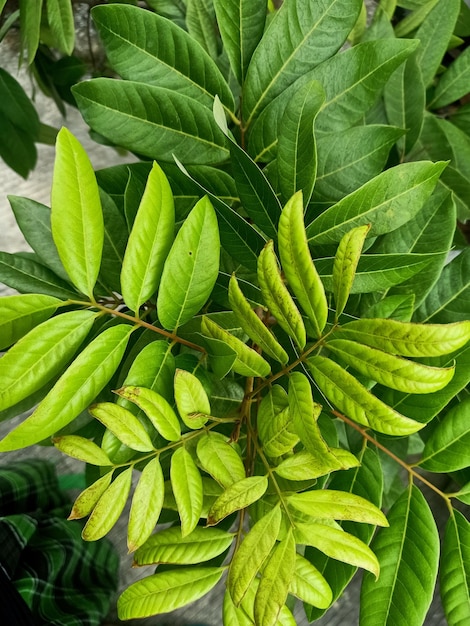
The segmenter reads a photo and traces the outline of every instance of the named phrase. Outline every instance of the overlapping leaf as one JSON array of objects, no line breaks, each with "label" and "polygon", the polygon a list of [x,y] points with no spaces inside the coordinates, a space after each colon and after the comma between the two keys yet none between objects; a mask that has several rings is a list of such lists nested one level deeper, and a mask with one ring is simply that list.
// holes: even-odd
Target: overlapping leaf
[{"label": "overlapping leaf", "polygon": [[449,626],[457,626],[465,624],[470,618],[470,573],[469,569],[470,557],[470,530],[468,521],[459,511],[454,511],[447,523],[442,550],[440,577],[440,590],[443,605]]},{"label": "overlapping leaf", "polygon": [[158,521],[163,504],[164,496],[164,478],[159,459],[156,457],[146,464],[143,470],[133,496],[129,515],[128,532],[128,538],[127,540],[129,552],[134,551],[148,540]]},{"label": "overlapping leaf", "polygon": [[0,349],[6,349],[27,333],[38,325],[47,320],[55,311],[61,302],[58,299],[48,295],[30,294],[22,295],[4,296],[0,302]]}]

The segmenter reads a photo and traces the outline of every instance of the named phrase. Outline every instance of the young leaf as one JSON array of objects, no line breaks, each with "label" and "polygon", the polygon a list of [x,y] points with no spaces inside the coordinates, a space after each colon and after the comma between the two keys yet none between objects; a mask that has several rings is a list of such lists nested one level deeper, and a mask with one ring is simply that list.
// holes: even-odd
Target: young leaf
[{"label": "young leaf", "polygon": [[440,573],[440,590],[442,602],[449,626],[456,626],[461,625],[470,620],[470,606],[469,602],[470,590],[470,573],[469,569],[470,557],[470,529],[468,520],[458,511],[453,511],[447,523],[442,550]]},{"label": "young leaf", "polygon": [[236,607],[231,597],[228,589],[225,590],[223,604],[223,622],[224,626],[253,626],[253,621],[245,612],[240,606],[240,608]]},{"label": "young leaf", "polygon": [[67,455],[93,465],[104,466],[108,466],[112,464],[107,455],[99,446],[92,441],[82,437],[73,435],[72,435],[58,437],[53,439],[54,446]]},{"label": "young leaf", "polygon": [[365,239],[370,229],[370,225],[366,224],[355,228],[343,236],[338,246],[334,261],[332,278],[334,295],[336,304],[336,320],[341,315],[347,302],[353,284],[358,262],[360,258]]},{"label": "young leaf", "polygon": [[330,489],[321,489],[290,495],[288,498],[289,505],[309,515],[313,513],[315,517],[323,519],[346,520],[384,526],[388,526],[387,520],[383,513],[373,504],[364,498],[354,494]]},{"label": "young leaf", "polygon": [[194,429],[200,428],[206,423],[211,411],[209,400],[206,392],[201,382],[196,376],[185,370],[177,369],[174,381],[174,388],[176,405],[179,413],[183,421],[189,428]]},{"label": "young leaf", "polygon": [[22,337],[37,326],[51,317],[61,303],[58,299],[47,295],[31,294],[21,295],[3,296],[0,302],[0,350],[7,348],[15,343]]},{"label": "young leaf", "polygon": [[142,618],[169,612],[195,601],[207,594],[217,583],[224,572],[224,568],[216,567],[202,567],[198,568],[185,568],[166,571],[145,577],[129,586],[121,595],[118,600],[118,617],[123,620],[137,618]]},{"label": "young leaf", "polygon": [[405,615],[408,623],[419,626],[423,623],[432,598],[437,575],[439,555],[439,539],[433,515],[423,496],[416,486],[411,485],[398,499],[388,514],[389,528],[380,531],[372,545],[379,561],[381,574],[378,581],[366,574],[363,581],[361,593],[360,626],[381,626],[402,621]]},{"label": "young leaf", "polygon": [[[283,209],[279,223],[279,250],[282,268],[289,284],[303,310],[307,315],[315,330],[316,336],[320,337],[326,323],[328,312],[328,308],[324,288],[313,263],[308,246],[303,219],[303,206],[302,193],[298,192],[289,200]],[[276,317],[276,312],[272,311]]]},{"label": "young leaf", "polygon": [[[313,454],[306,450],[299,451],[281,461],[273,470],[280,476],[287,479],[296,481],[309,480],[317,478],[339,469],[347,469],[358,464],[357,459],[349,452],[338,449],[328,449],[325,455],[317,451]],[[344,451],[347,454],[342,458]],[[324,447],[324,440],[321,440]]]},{"label": "young leaf", "polygon": [[158,456],[147,463],[143,470],[133,496],[129,516],[127,544],[130,553],[139,548],[148,540],[158,521],[163,504],[164,494],[164,477]]},{"label": "young leaf", "polygon": [[104,226],[98,187],[91,163],[83,148],[76,138],[64,126],[57,136],[56,155],[51,195],[51,225],[53,238],[63,265],[69,277],[77,289],[93,299],[93,291],[100,268],[104,236]]},{"label": "young leaf", "polygon": [[73,52],[75,43],[75,30],[72,6],[69,0],[47,0],[47,21],[50,28],[54,43],[54,46],[66,55],[71,56]]},{"label": "young leaf", "polygon": [[101,496],[94,508],[82,532],[82,538],[87,541],[95,541],[105,536],[117,522],[124,508],[130,491],[131,485],[133,467],[129,467],[115,478],[111,484]]},{"label": "young leaf", "polygon": [[113,471],[110,471],[93,483],[81,493],[76,499],[74,503],[70,514],[68,518],[70,520],[80,519],[89,515],[100,498],[109,486],[113,475]]},{"label": "young leaf", "polygon": [[89,410],[90,414],[101,422],[105,426],[123,443],[134,450],[145,452],[152,451],[154,447],[148,434],[141,422],[128,410],[112,402],[104,402],[93,405]]},{"label": "young leaf", "polygon": [[295,570],[294,575],[289,588],[289,593],[298,598],[305,603],[321,609],[325,609],[329,607],[333,597],[331,589],[324,577],[307,559],[296,553]]},{"label": "young leaf", "polygon": [[173,242],[174,230],[174,206],[172,193],[167,178],[159,166],[155,162],[148,178],[144,193],[130,234],[122,265],[121,276],[122,294],[125,302],[130,309],[138,313],[140,306],[155,294],[159,284],[164,264]]},{"label": "young leaf", "polygon": [[275,507],[254,524],[235,553],[231,563],[227,582],[227,586],[235,606],[239,606],[259,571],[265,562],[275,544],[281,526],[281,512],[279,507]]},{"label": "young leaf", "polygon": [[27,418],[0,442],[0,451],[15,450],[39,442],[53,434],[68,424],[88,406],[111,378],[121,361],[133,328],[128,325],[121,324],[108,328],[96,337],[81,353],[73,362],[59,379],[53,388],[40,403],[32,415]]},{"label": "young leaf", "polygon": [[181,447],[174,452],[171,459],[171,469],[170,471],[171,483],[179,514],[181,521],[181,533],[183,537],[189,535],[194,529],[201,516],[203,501],[203,487],[199,471],[190,454],[185,448]]},{"label": "young leaf", "polygon": [[245,469],[241,458],[237,452],[223,436],[218,433],[212,433],[208,433],[199,438],[197,446],[197,455],[203,469],[208,473],[219,483],[226,488],[230,487],[233,483],[237,482],[245,478]]},{"label": "young leaf", "polygon": [[273,385],[269,391],[262,399],[258,409],[257,419],[258,435],[263,444],[264,451],[268,456],[277,457],[290,452],[297,443],[299,438],[292,426],[292,420],[289,411],[289,401],[285,390],[279,385]]},{"label": "young leaf", "polygon": [[168,563],[183,565],[195,565],[210,560],[223,553],[232,544],[234,536],[226,531],[216,528],[205,528],[197,526],[189,535],[182,536],[180,527],[173,527],[162,530],[151,536],[137,551],[134,556],[136,565],[140,566],[153,564]]},{"label": "young leaf", "polygon": [[206,302],[214,286],[218,274],[219,266],[220,247],[217,220],[215,212],[209,200],[206,196],[198,202],[184,222],[175,239],[164,265],[157,301],[158,317],[163,326],[170,330],[174,330],[192,318],[202,307]]},{"label": "young leaf", "polygon": [[266,491],[268,486],[268,481],[266,476],[250,476],[234,483],[230,486],[219,496],[210,509],[207,520],[207,525],[214,525],[232,513],[245,508],[252,504],[261,498]]}]

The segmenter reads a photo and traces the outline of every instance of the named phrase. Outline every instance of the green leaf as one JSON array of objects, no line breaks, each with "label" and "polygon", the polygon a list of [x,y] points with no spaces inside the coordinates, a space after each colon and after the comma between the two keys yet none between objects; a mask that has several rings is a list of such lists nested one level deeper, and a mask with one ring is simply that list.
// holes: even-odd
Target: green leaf
[{"label": "green leaf", "polygon": [[291,417],[289,411],[289,399],[284,389],[279,385],[273,385],[266,395],[261,400],[258,410],[257,419],[258,435],[263,444],[263,450],[268,456],[277,457],[290,452],[300,439],[294,430]]},{"label": "green leaf", "polygon": [[466,468],[470,463],[470,399],[467,398],[452,408],[440,421],[425,444],[419,466],[428,471],[446,473]]},{"label": "green leaf", "polygon": [[321,63],[339,50],[355,23],[359,14],[361,4],[360,0],[326,0],[328,2],[308,4],[296,0],[286,3],[277,11],[261,41],[254,52],[249,65],[243,91],[243,117],[246,127],[257,117],[267,104],[315,65]]},{"label": "green leaf", "polygon": [[219,268],[220,246],[216,214],[209,200],[206,196],[200,200],[192,210],[179,231],[169,253],[164,265],[157,301],[157,310],[159,319],[163,326],[170,330],[174,330],[188,321],[201,309],[208,299],[213,288],[217,277]]},{"label": "green leaf", "polygon": [[187,568],[167,571],[149,576],[130,585],[121,595],[118,600],[118,614],[120,619],[142,618],[172,611],[197,600],[209,592],[217,583],[224,572],[224,568],[214,567],[201,567],[199,568]]},{"label": "green leaf", "polygon": [[218,433],[213,433],[209,432],[198,439],[197,448],[197,455],[202,468],[224,487],[228,488],[234,483],[244,479],[245,477],[245,470],[242,459],[233,446],[231,446],[227,438]]},{"label": "green leaf", "polygon": [[330,587],[325,579],[315,566],[299,554],[296,554],[295,570],[293,579],[290,585],[289,592],[303,602],[321,609],[325,609],[329,607],[332,601],[332,592]]},{"label": "green leaf", "polygon": [[315,183],[317,166],[317,155],[314,131],[315,120],[324,102],[325,96],[322,85],[316,81],[312,81],[297,91],[289,102],[281,120],[278,142],[277,163],[279,178],[279,187],[284,200],[289,200],[297,191],[302,190],[305,206],[309,203]]},{"label": "green leaf", "polygon": [[213,0],[222,41],[230,61],[230,66],[240,85],[243,85],[248,67],[253,53],[263,34],[266,14],[266,0]]},{"label": "green leaf", "polygon": [[470,573],[469,569],[470,557],[470,529],[468,520],[458,511],[453,512],[447,524],[443,542],[440,573],[440,591],[443,605],[449,626],[463,626],[470,618]]},{"label": "green leaf", "polygon": [[210,403],[206,392],[203,385],[197,377],[188,371],[180,369],[177,369],[175,374],[174,385],[175,401],[180,417],[188,428],[195,429],[201,428],[207,421],[208,417],[211,413]]},{"label": "green leaf", "polygon": [[360,626],[379,626],[403,621],[404,615],[408,623],[419,626],[423,623],[432,599],[437,575],[439,555],[439,538],[433,516],[422,494],[413,484],[400,496],[388,514],[390,527],[379,532],[372,545],[379,561],[381,574],[378,581],[366,574],[363,581],[361,595]]},{"label": "green leaf", "polygon": [[142,452],[147,452],[153,450],[154,448],[150,438],[144,427],[136,417],[129,411],[123,407],[111,402],[103,402],[92,406],[89,410],[90,414],[101,422],[107,428],[123,443],[134,450]]},{"label": "green leaf", "polygon": [[110,471],[93,483],[81,493],[76,499],[73,505],[72,510],[68,518],[70,520],[80,519],[90,514],[103,494],[107,489],[111,483],[113,472]]},{"label": "green leaf", "polygon": [[[294,340],[301,349],[305,346],[306,340],[306,333],[304,324],[301,315],[287,289],[282,279],[274,249],[273,242],[269,241],[265,246],[259,257],[258,264],[258,279],[264,300],[270,312],[276,319],[281,328]],[[292,273],[298,284],[298,276],[294,275],[295,268]],[[287,246],[291,242],[287,239]],[[310,271],[310,281],[312,276]],[[305,289],[304,284],[301,288]]]},{"label": "green leaf", "polygon": [[94,130],[113,142],[127,149],[157,160],[172,162],[174,153],[183,163],[206,164],[219,163],[228,157],[225,137],[215,123],[212,112],[200,102],[174,90],[131,81],[121,81],[105,78],[98,78],[75,85],[72,90],[84,119]]},{"label": "green leaf", "polygon": [[212,559],[221,554],[230,547],[234,538],[232,534],[217,528],[205,528],[197,526],[189,535],[182,536],[180,527],[173,527],[162,530],[151,536],[137,551],[135,555],[135,564],[140,566],[164,563],[170,563],[184,565],[198,564]]},{"label": "green leaf", "polygon": [[93,291],[100,268],[104,234],[103,218],[97,182],[90,162],[83,148],[76,138],[64,126],[57,136],[56,155],[51,195],[51,225],[53,238],[63,265],[68,275],[78,290],[93,299]]},{"label": "green leaf", "polygon": [[149,462],[144,468],[136,487],[132,500],[129,516],[127,544],[130,553],[138,548],[148,540],[158,521],[163,504],[164,492],[164,478],[161,466],[157,456]]},{"label": "green leaf", "polygon": [[328,399],[333,403],[347,416],[359,423],[383,433],[397,436],[408,435],[418,431],[423,425],[402,415],[385,404],[371,393],[354,377],[336,363],[323,356],[315,356],[308,359],[307,363],[318,386]]},{"label": "green leaf", "polygon": [[155,13],[129,6],[99,6],[93,8],[92,15],[106,50],[107,57],[116,72],[125,79],[165,88],[187,96],[210,108],[215,95],[218,95],[225,106],[234,111],[234,102],[229,87],[215,63],[193,37],[175,24]]},{"label": "green leaf", "polygon": [[24,178],[28,176],[29,172],[34,169],[37,161],[37,151],[34,143],[34,139],[21,128],[13,125],[9,119],[4,116],[0,116],[0,131],[2,135],[2,141],[0,144],[0,157],[4,160],[7,165]]},{"label": "green leaf", "polygon": [[217,59],[219,52],[219,41],[217,35],[217,30],[215,20],[215,13],[212,0],[186,0],[186,26],[190,35],[194,41],[197,41],[201,46],[212,58]]},{"label": "green leaf", "polygon": [[32,3],[27,0],[20,0],[20,20],[21,42],[22,51],[27,50],[27,62],[29,66],[33,61],[37,51],[39,43],[42,10],[43,0]]},{"label": "green leaf", "polygon": [[0,391],[0,410],[5,410],[36,392],[63,370],[88,334],[96,317],[94,312],[80,310],[67,312],[39,324],[17,342],[0,360],[0,374],[2,381],[2,387]]},{"label": "green leaf", "polygon": [[405,163],[387,170],[344,198],[328,209],[307,226],[307,236],[310,244],[326,244],[339,242],[344,235],[354,227],[372,223],[368,236],[374,236],[392,231],[408,221],[418,213],[433,191],[438,179],[446,164],[424,162]]},{"label": "green leaf", "polygon": [[122,358],[133,327],[123,324],[119,324],[108,328],[96,337],[78,356],[59,379],[53,388],[41,402],[32,415],[27,418],[0,442],[0,451],[6,451],[18,449],[37,443],[53,434],[68,424],[84,410],[95,398],[111,378],[118,366]]},{"label": "green leaf", "polygon": [[255,599],[254,606],[254,613],[255,623],[263,624],[263,626],[275,626],[278,622],[279,613],[286,601],[289,590],[289,587],[294,576],[296,561],[296,547],[292,530],[289,530],[287,537],[277,544],[270,555],[263,569],[262,575]]},{"label": "green leaf", "polygon": [[342,362],[350,366],[365,376],[391,388],[410,393],[425,394],[437,391],[446,386],[452,378],[454,373],[454,367],[446,368],[431,367],[392,355],[380,350],[351,341],[333,338],[327,342],[328,348],[335,354],[339,356]]},{"label": "green leaf", "polygon": [[124,217],[109,194],[100,189],[100,195],[103,214],[104,226],[104,231],[103,252],[98,282],[102,283],[109,289],[117,293],[122,293],[120,277],[128,236],[127,226]]},{"label": "green leaf", "polygon": [[365,318],[374,318],[376,317],[394,319],[400,321],[410,322],[413,313],[414,297],[411,293],[410,295],[404,295],[388,296],[374,304],[366,310]]},{"label": "green leaf", "polygon": [[219,496],[210,509],[207,520],[207,525],[214,525],[232,513],[245,508],[259,500],[266,491],[268,486],[268,480],[266,476],[251,476],[235,482],[231,485]]},{"label": "green leaf", "polygon": [[137,313],[141,305],[153,296],[159,286],[164,264],[173,242],[174,232],[174,206],[172,193],[167,178],[159,166],[155,162],[148,178],[144,193],[128,241],[122,266],[121,275],[122,292],[124,300],[131,310]]},{"label": "green leaf", "polygon": [[54,438],[53,442],[55,447],[65,454],[72,457],[93,465],[104,466],[112,465],[112,464],[105,452],[96,444],[92,441],[79,436],[71,435]]},{"label": "green leaf", "polygon": [[383,513],[376,506],[360,496],[346,492],[329,489],[321,489],[290,495],[287,500],[289,505],[308,515],[314,514],[316,518],[340,520],[347,520],[383,526],[388,526],[387,520]]},{"label": "green leaf", "polygon": [[[38,115],[35,108],[20,83],[4,69],[0,67],[0,90],[2,97],[0,104],[0,111],[3,117],[8,119],[12,126],[22,130],[33,140],[37,139],[40,124]],[[20,19],[25,16],[22,12]],[[34,9],[29,9],[34,12]]]},{"label": "green leaf", "polygon": [[223,607],[223,622],[224,626],[252,626],[253,622],[244,611],[241,607],[239,608],[235,606],[231,597],[228,589],[226,589],[224,594]]},{"label": "green leaf", "polygon": [[168,441],[178,441],[181,437],[181,430],[178,418],[170,405],[164,397],[151,389],[127,385],[116,391],[120,397],[130,401],[140,407],[144,412],[158,432]]},{"label": "green leaf", "polygon": [[198,469],[190,454],[185,448],[181,447],[174,452],[171,459],[171,468],[170,473],[172,489],[176,500],[178,511],[181,521],[181,533],[183,537],[189,535],[195,528],[201,516],[203,500],[203,487],[201,477]]},{"label": "green leaf", "polygon": [[239,606],[257,575],[274,547],[281,526],[281,512],[279,507],[274,507],[271,511],[254,524],[233,556],[227,581],[227,587],[235,606]]},{"label": "green leaf", "polygon": [[75,32],[74,19],[72,7],[70,0],[47,0],[47,19],[51,32],[55,47],[68,56],[72,55],[75,43]]},{"label": "green leaf", "polygon": [[336,320],[341,315],[345,307],[352,288],[357,267],[361,254],[365,239],[371,226],[367,224],[355,228],[343,236],[338,246],[334,261],[332,277],[333,290],[336,306]]},{"label": "green leaf", "polygon": [[[303,310],[307,315],[315,330],[316,336],[320,337],[326,323],[328,314],[328,307],[323,285],[312,260],[308,246],[303,219],[303,210],[302,193],[298,192],[288,201],[283,210],[279,222],[279,251],[282,268],[289,284]],[[289,315],[287,308],[288,299],[283,295],[284,288],[277,286],[276,274],[273,269],[269,271],[274,275],[270,282],[269,287],[274,297],[276,289],[281,303],[285,303],[285,313]],[[299,346],[303,347],[302,343],[303,339],[302,322],[297,319],[296,324],[297,341]],[[277,317],[280,324],[287,332],[288,325],[282,325],[280,319],[275,310],[270,311]],[[292,316],[294,315],[295,306],[291,302]]]},{"label": "green leaf", "polygon": [[101,496],[94,508],[82,532],[82,538],[87,541],[95,541],[105,536],[117,522],[123,510],[129,495],[132,477],[133,467],[130,467],[117,476],[111,484]]},{"label": "green leaf", "polygon": [[61,303],[61,301],[53,297],[47,295],[32,294],[22,295],[3,296],[0,302],[0,351],[12,345],[27,333],[51,317]]},{"label": "green leaf", "polygon": [[[278,475],[286,479],[296,481],[311,480],[323,476],[339,469],[347,469],[358,464],[357,459],[349,452],[339,449],[327,449],[326,453],[323,454],[317,450],[314,454],[306,450],[302,450],[284,459],[274,470]],[[326,446],[320,435],[321,444]]]}]

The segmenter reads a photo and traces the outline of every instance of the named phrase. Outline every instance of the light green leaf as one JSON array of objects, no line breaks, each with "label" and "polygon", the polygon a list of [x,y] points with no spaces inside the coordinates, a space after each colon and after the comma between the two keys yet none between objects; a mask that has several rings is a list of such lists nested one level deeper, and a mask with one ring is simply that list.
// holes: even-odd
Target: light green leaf
[{"label": "light green leaf", "polygon": [[209,400],[206,392],[200,380],[194,375],[187,370],[177,369],[175,374],[174,385],[175,400],[178,411],[183,421],[189,428],[194,429],[200,428],[206,423],[211,411]]},{"label": "light green leaf", "polygon": [[72,435],[58,437],[53,439],[54,446],[67,455],[93,465],[104,466],[108,466],[112,464],[105,452],[96,444],[92,441],[80,436]]},{"label": "light green leaf", "polygon": [[209,200],[206,196],[198,202],[184,222],[175,239],[164,265],[157,301],[158,316],[163,326],[170,330],[174,330],[188,321],[201,309],[208,299],[213,288],[217,277],[219,268],[220,246],[217,220],[215,212]]},{"label": "light green leaf", "polygon": [[287,500],[289,505],[308,515],[314,514],[316,518],[340,520],[347,520],[383,526],[388,526],[387,520],[383,513],[376,506],[360,496],[346,492],[329,489],[321,489],[290,495]]},{"label": "light green leaf", "polygon": [[289,399],[284,389],[279,385],[273,385],[266,395],[262,399],[258,409],[257,419],[258,435],[263,445],[263,450],[268,456],[277,457],[291,451],[297,443],[299,438],[294,429],[289,411]]},{"label": "light green leaf", "polygon": [[39,45],[41,20],[43,0],[38,0],[32,3],[28,0],[20,0],[20,21],[21,41],[22,53],[26,48],[27,54],[27,62],[30,66],[35,57]]},{"label": "light green leaf", "polygon": [[[279,250],[282,268],[289,284],[303,310],[313,325],[317,336],[320,337],[327,321],[328,307],[323,285],[312,260],[308,246],[303,219],[303,208],[302,193],[298,191],[287,203],[283,209],[279,223]],[[289,301],[282,295],[284,290],[280,287],[275,286],[279,281],[273,267],[273,253],[264,252],[267,263],[270,259],[271,268],[269,272],[274,277],[268,283],[273,295],[278,291],[280,302],[285,303],[284,309]],[[302,348],[305,343],[302,329],[303,323],[293,320],[298,334],[298,345]],[[295,305],[291,303],[290,308],[294,316]],[[287,321],[284,327],[278,317],[279,324],[287,331]],[[272,313],[278,318],[277,312],[271,309]],[[287,307],[284,314],[289,314]],[[270,254],[271,259],[266,255]]]},{"label": "light green leaf", "polygon": [[229,548],[234,538],[233,534],[217,528],[205,528],[198,526],[188,535],[182,536],[180,528],[176,526],[161,530],[150,537],[137,551],[135,555],[135,564],[140,566],[164,563],[170,563],[184,565],[198,564],[212,559],[221,554]]},{"label": "light green leaf", "polygon": [[235,606],[231,597],[228,589],[226,589],[224,594],[223,607],[223,622],[224,626],[253,626],[253,621],[244,611],[241,607],[239,608]]},{"label": "light green leaf", "polygon": [[90,514],[103,494],[109,486],[113,475],[113,471],[110,471],[93,483],[81,493],[76,499],[74,503],[70,514],[68,518],[70,520],[80,519]]},{"label": "light green leaf", "polygon": [[[73,356],[88,334],[96,317],[96,313],[86,310],[67,312],[39,324],[17,342],[0,360],[0,375],[2,382],[0,393],[0,409],[4,410],[14,405],[37,391],[62,371]],[[24,296],[13,296],[13,298],[24,298]]]},{"label": "light green leaf", "polygon": [[305,558],[298,554],[296,554],[295,570],[294,575],[289,588],[290,593],[305,603],[323,609],[328,608],[332,601],[332,592],[330,587],[322,574]]},{"label": "light green leaf", "polygon": [[429,106],[433,110],[451,104],[467,94],[470,77],[470,58],[469,49],[467,48],[454,60],[443,75],[441,76],[432,101]]},{"label": "light green leaf", "polygon": [[135,489],[131,505],[129,516],[127,543],[129,552],[131,552],[139,548],[148,540],[158,521],[163,504],[164,494],[164,478],[161,466],[157,456],[145,466]]},{"label": "light green leaf", "polygon": [[342,314],[352,288],[357,267],[361,254],[365,239],[371,226],[367,224],[355,228],[343,236],[338,246],[334,261],[332,277],[333,289],[336,305],[336,319]]},{"label": "light green leaf", "polygon": [[232,513],[245,508],[259,500],[266,491],[268,486],[268,480],[266,476],[250,476],[234,483],[227,488],[217,499],[213,504],[209,512],[207,520],[207,525],[214,525]]},{"label": "light green leaf", "polygon": [[242,459],[233,446],[231,446],[227,438],[218,433],[213,433],[209,432],[198,439],[197,448],[197,455],[203,469],[208,473],[219,483],[226,488],[230,487],[233,483],[237,482],[245,478],[245,470]]},{"label": "light green leaf", "polygon": [[112,197],[100,188],[100,196],[102,208],[104,224],[104,236],[102,257],[98,282],[106,288],[117,293],[122,293],[120,277],[122,265],[128,237],[128,231],[125,219]]},{"label": "light green leaf", "polygon": [[31,294],[21,295],[4,296],[0,301],[0,350],[7,348],[13,344],[31,330],[51,317],[61,303],[58,299],[47,295]]},{"label": "light green leaf", "polygon": [[366,224],[372,224],[368,236],[374,236],[392,231],[408,221],[417,214],[432,193],[439,177],[446,165],[445,163],[432,163],[424,161],[422,162],[406,163],[390,168],[344,198],[328,209],[307,226],[307,236],[310,244],[326,244],[339,242],[344,235],[354,227]]},{"label": "light green leaf", "polygon": [[271,511],[254,524],[235,553],[232,560],[227,581],[227,586],[235,606],[239,606],[270,553],[275,544],[281,526],[281,512],[279,507],[274,507]]},{"label": "light green leaf", "polygon": [[141,305],[155,294],[157,290],[162,273],[164,264],[173,242],[175,217],[173,197],[167,178],[159,166],[155,162],[148,178],[144,193],[131,231],[126,249],[121,272],[121,281],[123,298],[128,307],[137,313]]},{"label": "light green leaf", "polygon": [[445,473],[467,468],[470,464],[470,399],[467,398],[452,408],[440,421],[425,444],[419,466],[428,471]]},{"label": "light green leaf", "polygon": [[114,143],[145,156],[162,161],[173,162],[173,155],[177,156],[184,164],[206,164],[218,163],[228,158],[225,137],[215,123],[212,112],[200,102],[174,90],[132,81],[121,81],[105,78],[97,78],[73,86],[73,93],[85,121],[96,131]]},{"label": "light green leaf", "polygon": [[105,536],[117,522],[123,510],[130,492],[132,477],[133,467],[129,467],[116,477],[109,487],[104,492],[99,499],[92,512],[82,532],[82,538],[86,541],[95,541]]},{"label": "light green leaf", "polygon": [[458,511],[453,512],[447,524],[443,542],[440,573],[440,591],[443,605],[449,626],[463,626],[470,618],[470,573],[469,569],[470,557],[470,529],[468,520]]},{"label": "light green leaf", "polygon": [[75,32],[74,19],[72,7],[70,0],[47,0],[47,21],[50,28],[55,47],[68,56],[72,55],[75,43]]},{"label": "light green leaf", "polygon": [[419,626],[423,623],[433,595],[437,575],[439,555],[439,538],[433,515],[423,496],[416,486],[412,485],[398,499],[388,514],[390,527],[379,532],[372,545],[379,561],[381,574],[378,581],[366,574],[363,581],[361,593],[360,626],[381,626],[386,624],[399,623],[405,615],[408,623]]},{"label": "light green leaf", "polygon": [[56,432],[68,424],[90,404],[111,378],[121,361],[133,327],[124,324],[120,324],[108,328],[96,337],[79,355],[59,379],[53,388],[41,402],[31,416],[27,418],[0,442],[0,451],[7,451],[23,448],[43,440]]},{"label": "light green leaf", "polygon": [[107,57],[115,71],[124,79],[162,87],[178,92],[200,102],[208,107],[212,106],[213,98],[216,94],[231,111],[234,107],[233,97],[228,85],[214,62],[193,37],[172,22],[154,13],[130,6],[99,6],[93,8],[92,15],[106,50]]},{"label": "light green leaf", "polygon": [[[338,469],[347,469],[358,464],[357,459],[350,453],[343,455],[341,449],[327,449],[326,453],[322,454],[318,450],[313,454],[306,450],[302,450],[283,460],[274,470],[278,475],[289,480],[300,481],[318,478]],[[321,438],[321,443],[325,446],[324,442]]]},{"label": "light green leaf", "polygon": [[167,571],[149,576],[130,585],[121,595],[118,600],[118,614],[120,619],[142,618],[169,612],[195,601],[207,594],[217,583],[224,572],[224,568],[216,567],[201,567],[199,568],[187,568]]},{"label": "light green leaf", "polygon": [[152,442],[146,430],[139,420],[129,411],[123,407],[111,402],[104,402],[93,405],[89,410],[90,414],[101,422],[105,426],[123,443],[134,450],[142,452],[147,452],[154,449]]},{"label": "light green leaf", "polygon": [[371,393],[353,376],[333,361],[322,356],[315,356],[308,359],[307,363],[318,386],[328,399],[333,403],[347,416],[359,423],[383,433],[398,436],[411,434],[418,431],[423,425],[402,415],[385,404]]},{"label": "light green leaf", "polygon": [[171,483],[179,514],[181,521],[181,532],[182,536],[187,536],[194,530],[202,514],[203,496],[203,487],[201,477],[198,469],[190,454],[185,448],[181,447],[174,452],[171,459],[171,468],[170,473]]},{"label": "light green leaf", "polygon": [[51,194],[51,225],[53,238],[63,265],[68,275],[76,287],[83,293],[93,299],[93,291],[100,268],[104,236],[104,226],[98,187],[92,166],[86,153],[80,143],[64,126],[57,136],[56,155]]}]

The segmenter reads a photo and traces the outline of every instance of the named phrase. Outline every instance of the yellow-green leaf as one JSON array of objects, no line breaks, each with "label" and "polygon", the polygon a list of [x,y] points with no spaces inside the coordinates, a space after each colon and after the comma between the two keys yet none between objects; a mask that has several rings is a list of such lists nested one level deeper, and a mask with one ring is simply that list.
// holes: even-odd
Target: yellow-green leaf
[{"label": "yellow-green leaf", "polygon": [[113,475],[113,471],[110,471],[93,483],[81,493],[76,499],[73,505],[72,510],[68,518],[69,520],[80,519],[90,514],[101,496],[109,486]]},{"label": "yellow-green leaf", "polygon": [[147,432],[139,420],[129,411],[123,407],[111,402],[102,402],[91,407],[89,411],[91,415],[97,419],[112,432],[122,443],[135,450],[143,452],[147,452],[153,450],[153,445]]},{"label": "yellow-green leaf", "polygon": [[340,316],[343,311],[348,299],[353,284],[357,266],[359,261],[366,236],[370,229],[370,225],[366,224],[355,228],[343,236],[337,249],[334,261],[332,278],[334,295],[336,304],[336,319]]},{"label": "yellow-green leaf", "polygon": [[58,299],[49,295],[31,294],[20,294],[22,295],[2,296],[0,303],[0,350],[7,348],[35,327],[48,319],[62,302]]},{"label": "yellow-green leaf", "polygon": [[93,465],[104,466],[108,466],[112,464],[107,455],[97,444],[90,440],[80,436],[72,435],[65,436],[59,437],[53,439],[54,446],[67,455]]},{"label": "yellow-green leaf", "polygon": [[264,476],[251,476],[238,481],[229,486],[217,499],[211,507],[207,520],[207,525],[214,525],[232,513],[246,507],[260,499],[266,491],[268,486],[268,479]]},{"label": "yellow-green leaf", "polygon": [[158,457],[156,457],[149,462],[144,468],[133,495],[129,516],[128,531],[128,537],[127,541],[129,552],[134,551],[147,541],[154,529],[158,521],[162,508],[164,496],[164,479],[162,469]]},{"label": "yellow-green leaf", "polygon": [[299,554],[296,554],[296,559],[294,576],[290,585],[289,592],[302,601],[308,604],[325,610],[331,604],[333,597],[332,591],[327,581],[317,568],[306,559]]},{"label": "yellow-green leaf", "polygon": [[171,467],[170,472],[171,484],[181,522],[181,531],[183,536],[189,535],[195,528],[202,514],[203,498],[203,487],[201,477],[199,471],[190,454],[185,448],[181,447],[174,452],[171,461]]},{"label": "yellow-green leaf", "polygon": [[373,504],[364,498],[348,492],[338,491],[330,489],[323,489],[294,494],[288,497],[289,504],[303,513],[314,514],[316,518],[340,520],[347,520],[383,526],[388,526],[387,520],[383,513]]},{"label": "yellow-green leaf", "polygon": [[184,423],[191,429],[199,429],[206,423],[211,411],[208,396],[202,384],[196,376],[185,370],[177,369],[175,374],[174,385],[175,400],[178,411]]},{"label": "yellow-green leaf", "polygon": [[199,439],[197,446],[197,455],[203,469],[225,488],[227,488],[234,483],[245,478],[245,469],[241,458],[235,449],[224,436],[218,433],[208,432]]}]

